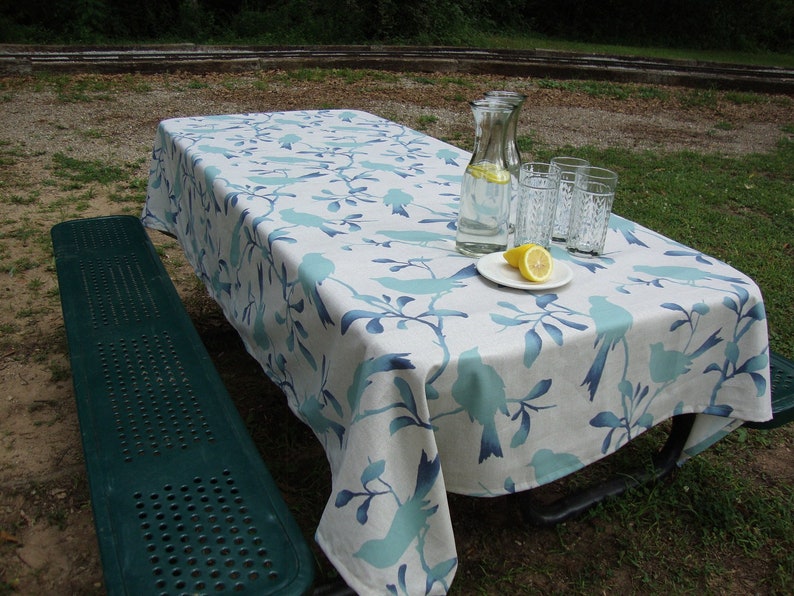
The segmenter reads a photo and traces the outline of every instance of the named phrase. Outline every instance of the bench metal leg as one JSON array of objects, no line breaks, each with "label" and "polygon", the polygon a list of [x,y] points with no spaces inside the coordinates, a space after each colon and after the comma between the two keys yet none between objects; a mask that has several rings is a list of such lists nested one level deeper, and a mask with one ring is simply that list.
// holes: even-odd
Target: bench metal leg
[{"label": "bench metal leg", "polygon": [[579,515],[588,509],[610,497],[618,496],[629,489],[661,480],[673,472],[694,423],[695,414],[674,416],[670,434],[664,446],[653,458],[653,470],[642,469],[620,474],[601,483],[587,488],[571,495],[567,495],[547,504],[539,503],[530,491],[517,494],[519,506],[525,521],[534,526],[546,527],[555,525]]}]

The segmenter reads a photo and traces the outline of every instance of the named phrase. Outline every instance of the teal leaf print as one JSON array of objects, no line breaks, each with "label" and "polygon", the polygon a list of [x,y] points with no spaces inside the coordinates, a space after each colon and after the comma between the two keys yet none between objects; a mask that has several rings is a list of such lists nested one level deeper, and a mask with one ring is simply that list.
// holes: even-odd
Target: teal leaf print
[{"label": "teal leaf print", "polygon": [[347,392],[348,404],[352,413],[357,412],[360,399],[366,389],[372,382],[369,377],[379,373],[396,370],[414,369],[414,365],[406,358],[407,354],[404,353],[400,354],[387,354],[365,360],[358,365],[354,373],[353,380]]},{"label": "teal leaf print", "polygon": [[739,348],[736,342],[731,341],[726,344],[725,351],[725,356],[730,364],[735,366],[738,360],[739,354]]},{"label": "teal leaf print", "polygon": [[368,318],[379,318],[383,313],[363,310],[352,310],[345,313],[342,318],[341,323],[341,333],[344,335],[352,323],[359,319]]},{"label": "teal leaf print", "polygon": [[542,409],[547,409],[554,406],[535,406],[529,403],[541,397],[547,393],[552,385],[551,379],[545,379],[538,382],[525,397],[519,400],[520,408],[510,419],[514,421],[520,418],[519,428],[514,434],[511,441],[511,448],[515,448],[524,444],[528,437],[531,429],[531,420],[530,411],[538,411]]},{"label": "teal leaf print", "polygon": [[713,332],[711,336],[705,340],[703,344],[692,353],[691,356],[693,359],[700,356],[724,340],[717,335],[721,332],[721,329],[716,330],[718,331]]},{"label": "teal leaf print", "polygon": [[346,489],[342,489],[337,495],[335,502],[335,507],[340,508],[346,506],[351,500],[358,495],[352,491]]},{"label": "teal leaf print", "polygon": [[612,412],[601,412],[590,421],[590,425],[595,427],[616,428],[620,428],[623,424],[621,420]]},{"label": "teal leaf print", "polygon": [[757,371],[763,369],[767,366],[768,362],[768,356],[765,354],[760,354],[760,355],[749,358],[746,362],[737,369],[736,373],[742,373],[746,372]]},{"label": "teal leaf print", "polygon": [[400,377],[395,377],[393,381],[399,392],[401,397],[400,403],[394,406],[405,409],[410,415],[403,415],[393,419],[390,423],[390,434],[394,434],[403,428],[410,426],[415,426],[425,428],[431,428],[430,424],[422,420],[419,412],[417,406],[413,391],[409,383]]},{"label": "teal leaf print", "polygon": [[359,524],[364,525],[368,522],[368,513],[369,507],[372,501],[372,498],[367,498],[360,504],[356,511],[356,519]]},{"label": "teal leaf print", "polygon": [[529,435],[531,428],[531,418],[528,411],[524,410],[520,410],[520,422],[519,429],[514,434],[511,441],[510,447],[515,448],[524,444]]},{"label": "teal leaf print", "polygon": [[435,583],[439,582],[443,584],[447,575],[457,566],[457,558],[451,558],[438,564],[429,570],[426,581],[426,593],[429,593]]},{"label": "teal leaf print", "polygon": [[373,318],[367,323],[365,327],[368,333],[373,334],[378,334],[383,333],[384,329],[381,323],[379,318]]},{"label": "teal leaf print", "polygon": [[[387,589],[390,594],[396,595],[400,593],[404,594],[408,594],[407,586],[406,581],[406,576],[407,566],[408,565],[404,564],[399,567],[398,572],[398,583],[396,587],[394,584],[388,584]],[[398,585],[401,591],[396,590]]]},{"label": "teal leaf print", "polygon": [[385,472],[386,461],[381,459],[370,463],[361,474],[361,484],[365,487],[371,482],[379,477]]},{"label": "teal leaf print", "polygon": [[563,337],[561,332],[558,327],[544,321],[542,323],[543,328],[552,339],[558,346],[562,346],[563,342]]},{"label": "teal leaf print", "polygon": [[764,305],[763,303],[758,303],[745,313],[745,316],[757,321],[764,320],[766,317]]},{"label": "teal leaf print", "polygon": [[524,367],[531,368],[542,349],[542,339],[538,333],[534,329],[530,329],[525,335]]},{"label": "teal leaf print", "polygon": [[516,491],[515,483],[513,479],[511,477],[507,477],[504,482],[504,487],[506,492],[510,494],[514,494]]},{"label": "teal leaf print", "polygon": [[556,453],[549,449],[539,449],[533,456],[531,463],[535,470],[535,475],[537,480],[542,483],[547,483],[566,475],[583,467],[581,460],[575,455],[568,453]]}]

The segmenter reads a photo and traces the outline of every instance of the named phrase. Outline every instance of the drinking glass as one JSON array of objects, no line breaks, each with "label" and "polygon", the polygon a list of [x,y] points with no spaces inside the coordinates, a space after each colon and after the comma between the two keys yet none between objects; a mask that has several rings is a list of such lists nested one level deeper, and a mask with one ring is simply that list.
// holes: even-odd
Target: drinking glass
[{"label": "drinking glass", "polygon": [[552,241],[562,243],[566,242],[568,235],[571,207],[577,173],[579,169],[590,165],[587,160],[574,157],[560,156],[552,158],[550,163],[558,168],[560,172],[560,179],[557,198],[557,203],[554,223],[552,233]]},{"label": "drinking glass", "polygon": [[618,177],[616,173],[608,169],[590,166],[580,168],[576,180],[572,204],[566,248],[570,253],[586,256],[596,256],[603,253]]},{"label": "drinking glass", "polygon": [[550,243],[556,207],[559,179],[559,170],[550,163],[538,162],[528,162],[521,165],[517,201],[518,199],[514,240],[514,246],[518,246],[528,243],[534,243],[547,248]]}]

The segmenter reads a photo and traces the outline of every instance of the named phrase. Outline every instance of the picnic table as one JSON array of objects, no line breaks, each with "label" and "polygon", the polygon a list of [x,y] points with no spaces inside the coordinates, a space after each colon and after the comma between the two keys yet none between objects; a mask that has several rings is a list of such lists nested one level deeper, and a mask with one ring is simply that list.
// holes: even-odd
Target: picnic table
[{"label": "picnic table", "polygon": [[613,213],[604,254],[597,258],[575,258],[560,247],[551,247],[557,265],[572,272],[564,283],[535,290],[514,289],[480,276],[476,260],[454,251],[455,223],[462,174],[470,156],[466,151],[387,119],[352,109],[181,117],[160,123],[153,149],[143,224],[176,237],[194,269],[267,375],[283,392],[293,412],[310,427],[325,449],[332,474],[332,489],[315,538],[349,585],[361,593],[445,593],[452,583],[458,561],[446,493],[489,497],[529,490],[572,473],[612,453],[651,428],[675,416],[696,414],[680,460],[694,456],[745,422],[771,419],[768,336],[762,295],[754,282],[731,266]]}]

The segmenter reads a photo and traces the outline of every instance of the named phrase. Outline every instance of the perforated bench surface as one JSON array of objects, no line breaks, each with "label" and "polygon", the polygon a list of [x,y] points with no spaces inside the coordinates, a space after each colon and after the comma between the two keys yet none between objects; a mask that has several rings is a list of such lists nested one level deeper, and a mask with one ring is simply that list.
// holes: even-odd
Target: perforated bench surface
[{"label": "perforated bench surface", "polygon": [[770,352],[770,371],[773,418],[765,422],[748,422],[744,425],[756,429],[769,429],[781,426],[794,420],[794,363],[774,352]]},{"label": "perforated bench surface", "polygon": [[159,594],[244,592],[256,594],[303,594],[311,589],[315,561],[216,371],[140,221],[135,217],[116,216],[64,222],[53,227],[52,236],[83,444],[106,584],[109,594]]}]

